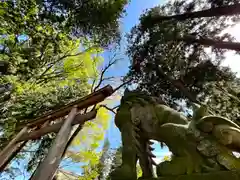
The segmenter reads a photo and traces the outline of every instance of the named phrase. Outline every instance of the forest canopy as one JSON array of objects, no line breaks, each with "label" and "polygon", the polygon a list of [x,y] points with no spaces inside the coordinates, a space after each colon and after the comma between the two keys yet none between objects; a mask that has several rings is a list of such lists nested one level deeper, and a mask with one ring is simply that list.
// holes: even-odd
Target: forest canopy
[{"label": "forest canopy", "polygon": [[[27,123],[49,111],[55,110],[88,94],[99,89],[111,79],[106,76],[102,77],[104,72],[114,64],[117,60],[104,59],[102,55],[105,47],[114,46],[120,41],[119,19],[124,15],[124,8],[128,1],[126,0],[108,1],[57,1],[20,0],[16,1],[0,1],[0,57],[1,63],[0,92],[1,96],[0,105],[1,116],[0,114],[1,129],[0,148],[4,148],[11,138]],[[86,169],[89,162],[97,164],[101,154],[95,152],[104,138],[104,133],[108,126],[110,118],[108,111],[104,108],[100,108],[95,121],[87,123],[85,128],[79,133],[81,127],[76,127],[68,147],[77,147],[81,146],[81,150],[71,155],[67,152],[65,159],[71,159],[72,162],[81,161],[87,163]],[[4,172],[4,177],[9,178],[17,176],[22,169],[27,169],[29,177],[33,172],[41,161],[42,161],[55,137],[55,133],[51,133],[36,140],[28,142],[18,158],[14,160],[13,164]],[[92,130],[98,131],[91,136],[86,137]],[[16,166],[15,162],[20,161],[23,166]],[[106,104],[112,104],[110,100],[103,102]],[[90,149],[94,152],[91,154],[86,155]],[[78,139],[83,139],[80,145]],[[79,156],[78,161],[74,156]],[[103,67],[106,65],[110,67]]]},{"label": "forest canopy", "polygon": [[[240,51],[240,42],[226,30],[240,22],[240,0],[173,0],[162,3],[143,12],[137,24],[126,34],[127,42],[123,40],[125,33],[120,30],[121,22],[127,14],[126,8],[132,2],[129,0],[17,0],[17,1],[0,1],[0,134],[0,149],[2,150],[24,125],[47,112],[55,110],[67,104],[98,90],[106,84],[119,85],[115,90],[119,93],[119,88],[126,87],[136,89],[147,94],[163,98],[166,104],[190,117],[192,116],[193,103],[202,104],[207,104],[212,113],[226,117],[240,124],[240,77],[228,67],[222,65],[229,57],[225,54],[232,51],[238,56]],[[83,109],[84,114],[95,108],[99,109],[96,118],[82,126],[75,125],[59,169],[59,180],[66,173],[69,165],[80,167],[81,175],[76,175],[78,179],[88,180],[93,179],[103,180],[109,177],[109,173],[121,164],[121,144],[118,148],[112,149],[110,140],[106,137],[106,133],[116,111],[119,106],[120,94],[115,94],[94,107]],[[9,179],[17,177],[24,168],[27,172],[27,177],[31,177],[39,165],[43,160],[56,136],[56,133],[51,133],[36,140],[28,141],[25,146],[11,164],[1,175]],[[129,68],[124,61],[124,70],[128,70],[123,79],[115,76],[115,72],[108,74],[108,70],[124,58],[130,62]],[[123,69],[117,67],[114,71],[119,72]],[[141,171],[138,165],[138,176],[141,176]],[[106,54],[111,54],[113,57],[107,58]]]},{"label": "forest canopy", "polygon": [[[163,5],[150,9],[140,17],[140,23],[134,27],[128,35],[128,47],[127,51],[131,61],[131,67],[126,79],[133,78],[139,90],[144,91],[152,95],[164,97],[165,101],[172,107],[178,110],[186,112],[188,107],[191,107],[191,103],[207,103],[213,112],[220,115],[228,117],[235,121],[239,121],[239,79],[236,75],[230,68],[222,66],[222,62],[226,59],[225,53],[229,51],[233,50],[239,53],[240,44],[225,30],[239,21],[239,13],[236,9],[239,6],[238,1],[180,1],[171,1]],[[236,11],[228,11],[235,6]]]}]

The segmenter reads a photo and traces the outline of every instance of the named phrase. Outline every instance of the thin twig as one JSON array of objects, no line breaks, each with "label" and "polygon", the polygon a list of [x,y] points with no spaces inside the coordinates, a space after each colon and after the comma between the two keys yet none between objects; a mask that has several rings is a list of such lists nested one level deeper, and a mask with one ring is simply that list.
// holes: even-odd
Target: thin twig
[{"label": "thin twig", "polygon": [[100,86],[104,80],[104,76],[107,70],[119,60],[121,59],[117,59],[115,58],[116,56],[115,54],[109,62],[108,65],[103,68],[101,72],[100,78],[98,84],[95,86],[94,91],[96,91]]},{"label": "thin twig", "polygon": [[112,77],[106,77],[102,79],[102,83],[104,81],[109,81],[115,78],[116,77],[110,76]]},{"label": "thin twig", "polygon": [[91,94],[94,90],[94,86],[96,82],[96,78],[94,78],[92,83],[91,90]]},{"label": "thin twig", "polygon": [[73,57],[81,55],[94,48],[95,47],[97,46],[93,46],[84,51],[80,52],[76,54],[70,55],[72,54],[67,54],[67,53],[63,56],[58,59],[50,64],[48,68],[40,75],[39,79],[43,78],[41,77],[43,76],[57,63],[64,59],[68,57]]},{"label": "thin twig", "polygon": [[115,109],[110,108],[105,105],[100,105],[100,107],[103,107],[115,114],[117,113],[113,110]]},{"label": "thin twig", "polygon": [[114,110],[120,107],[120,105],[118,105],[112,108]]},{"label": "thin twig", "polygon": [[130,83],[133,79],[131,79],[123,83],[113,90],[113,94],[114,93],[120,89],[124,86]]}]

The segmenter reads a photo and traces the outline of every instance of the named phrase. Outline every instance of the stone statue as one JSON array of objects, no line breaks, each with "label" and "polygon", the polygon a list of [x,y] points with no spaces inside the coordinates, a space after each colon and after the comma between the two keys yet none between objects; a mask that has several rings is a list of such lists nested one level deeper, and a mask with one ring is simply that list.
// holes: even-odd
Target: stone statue
[{"label": "stone statue", "polygon": [[[233,122],[225,118],[212,115],[208,115],[208,111],[206,106],[196,107],[192,119],[188,119],[182,114],[168,107],[162,100],[134,91],[130,91],[126,90],[121,100],[121,104],[115,118],[115,123],[121,132],[122,138],[122,165],[110,174],[112,180],[136,180],[136,164],[138,159],[143,172],[142,179],[153,178],[153,165],[157,166],[157,174],[159,177],[190,174],[197,173],[208,173],[218,171],[229,171],[240,170],[240,162],[238,158],[233,155],[233,151],[240,152],[240,127]],[[173,155],[171,161],[166,161],[157,165],[153,160],[154,156],[152,152],[154,150],[151,146],[151,140],[155,140],[166,144]]]}]

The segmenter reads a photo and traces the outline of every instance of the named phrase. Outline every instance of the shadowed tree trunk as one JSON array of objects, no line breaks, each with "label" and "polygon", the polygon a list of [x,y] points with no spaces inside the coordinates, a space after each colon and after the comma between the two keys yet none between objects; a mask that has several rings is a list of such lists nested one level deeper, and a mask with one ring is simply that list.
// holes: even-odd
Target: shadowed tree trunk
[{"label": "shadowed tree trunk", "polygon": [[182,14],[170,16],[159,16],[151,17],[151,23],[155,24],[161,21],[168,20],[174,20],[183,21],[189,19],[207,17],[213,17],[228,16],[239,15],[240,13],[240,4],[233,4],[235,5],[221,6],[223,7],[212,8],[205,10],[193,12],[189,12]]},{"label": "shadowed tree trunk", "polygon": [[203,37],[199,38],[194,37],[194,36],[189,35],[187,36],[186,36],[182,38],[173,39],[176,41],[176,40],[179,41],[184,41],[190,44],[192,44],[196,43],[200,44],[204,46],[211,46],[215,48],[224,49],[239,51],[240,51],[240,43],[235,42],[231,42],[215,40],[208,38]]},{"label": "shadowed tree trunk", "polygon": [[191,93],[184,85],[180,80],[175,80],[171,77],[165,74],[160,67],[156,67],[156,71],[159,76],[163,76],[165,79],[165,80],[169,81],[172,85],[183,93],[185,97],[189,99],[190,101],[195,103],[200,104],[200,103],[195,96],[194,97]]}]

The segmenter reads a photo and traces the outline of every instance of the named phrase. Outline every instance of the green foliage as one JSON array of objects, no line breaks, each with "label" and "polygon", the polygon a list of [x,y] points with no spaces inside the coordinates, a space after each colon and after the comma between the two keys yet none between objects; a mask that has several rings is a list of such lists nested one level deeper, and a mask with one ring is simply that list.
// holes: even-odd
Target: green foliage
[{"label": "green foliage", "polygon": [[42,114],[47,111],[55,109],[62,105],[81,97],[89,92],[90,88],[88,80],[96,76],[97,68],[103,61],[98,54],[103,51],[87,39],[83,37],[76,39],[70,36],[58,26],[54,25],[54,22],[39,19],[39,14],[43,13],[35,1],[25,1],[23,0],[15,2],[7,1],[1,2],[1,21],[0,30],[1,38],[0,36],[1,49],[0,56],[2,60],[10,64],[9,74],[0,78],[0,83],[10,83],[14,88],[9,101],[1,105],[1,121],[4,122],[4,136],[8,137],[14,133],[16,122],[20,124],[28,119],[34,118]]},{"label": "green foliage", "polygon": [[[37,20],[40,10],[34,2],[24,3],[24,1],[19,1],[15,4],[9,2],[1,2],[4,8],[1,12],[1,16],[2,22],[0,26],[1,34],[0,41],[2,47],[0,55],[2,60],[10,63],[10,68],[8,74],[0,77],[0,84],[9,83],[14,87],[11,93],[11,99],[1,104],[1,121],[3,125],[3,131],[1,147],[18,131],[20,127],[35,118],[47,112],[58,108],[65,104],[81,98],[90,92],[91,87],[90,80],[97,78],[98,72],[98,67],[102,64],[103,60],[99,54],[103,51],[99,48],[94,43],[83,37],[76,39],[69,36],[57,26],[53,26],[53,22]],[[41,161],[46,154],[45,148],[48,148],[51,143],[54,136],[47,136],[42,139],[39,147],[29,164],[28,170],[32,171],[37,162]],[[94,140],[95,141],[102,139],[102,130]],[[97,146],[96,144],[92,143],[92,146]],[[103,117],[105,113],[101,113]],[[103,122],[103,126],[106,127]]]},{"label": "green foliage", "polygon": [[142,170],[139,164],[139,162],[136,167],[137,171],[137,178],[143,177],[142,176]]},{"label": "green foliage", "polygon": [[[8,130],[11,123],[16,121],[21,124],[40,115],[47,111],[56,109],[61,106],[67,103],[77,99],[88,93],[90,89],[90,84],[88,84],[88,80],[95,76],[95,72],[98,65],[103,60],[99,57],[95,56],[91,56],[90,53],[94,55],[94,51],[84,52],[77,56],[66,58],[61,61],[62,65],[56,65],[49,69],[53,75],[58,73],[59,77],[51,78],[49,76],[45,79],[44,84],[37,81],[40,79],[37,76],[36,78],[32,77],[32,79],[28,81],[23,81],[17,76],[10,75],[2,78],[2,82],[9,82],[15,86],[14,91],[12,94],[12,99],[8,101],[9,102],[2,107],[2,121],[6,122],[5,125],[5,129]],[[91,62],[94,60],[94,63]]]},{"label": "green foliage", "polygon": [[110,175],[118,166],[119,168],[122,163],[122,146],[119,147],[114,151],[112,155],[112,159],[111,164],[110,171],[106,179],[109,180],[110,180]]},{"label": "green foliage", "polygon": [[[60,78],[52,79],[45,83],[40,85],[37,83],[31,83],[22,81],[12,80],[11,82],[15,87],[14,93],[12,93],[12,98],[2,107],[2,111],[1,118],[4,123],[4,138],[10,138],[15,133],[15,129],[29,121],[43,114],[48,111],[56,109],[67,103],[71,102],[78,99],[83,96],[89,93],[91,86],[88,82],[94,74],[93,73],[93,68],[97,68],[95,65],[103,59],[95,57],[94,56],[95,64],[91,63],[91,58],[88,54],[85,56],[81,55],[81,62],[76,55],[75,60],[82,64],[80,67],[79,64],[72,64],[73,68],[69,69],[67,73],[63,72]],[[103,131],[98,131],[91,145],[97,147],[95,143],[103,138]],[[41,159],[45,156],[46,152],[44,149],[40,148],[40,152],[35,153],[39,154],[34,157],[35,158],[43,157]],[[51,140],[54,136],[51,138],[43,138],[42,143],[51,145]],[[98,117],[103,118],[107,116],[100,109]],[[94,127],[101,125],[107,127],[105,119],[104,119],[103,123],[96,124]],[[58,70],[61,70],[60,67],[62,67],[63,71],[66,66],[62,65],[62,66],[58,66]],[[72,56],[70,60],[74,60]],[[68,58],[66,58],[66,62],[68,62]],[[36,162],[34,158],[32,162]],[[89,71],[85,68],[88,67]],[[29,167],[30,170],[33,167]],[[74,68],[77,66],[79,68]]]},{"label": "green foliage", "polygon": [[[168,16],[184,13],[192,4],[191,11],[195,10],[199,7],[210,7],[209,3],[201,1],[174,1],[151,9],[141,16],[140,20],[140,24],[134,27],[128,37],[129,44],[128,53],[131,59],[132,63],[131,67],[126,79],[133,78],[134,82],[138,84],[138,90],[157,96],[162,96],[167,103],[172,107],[178,110],[186,111],[180,102],[186,102],[189,108],[190,102],[203,101],[210,101],[211,93],[214,89],[210,89],[211,84],[218,82],[230,82],[234,83],[237,79],[234,73],[228,68],[220,66],[221,62],[225,59],[224,54],[225,50],[213,48],[206,52],[205,47],[199,43],[186,41],[184,38],[191,35],[197,38],[202,37],[210,37],[214,40],[226,40],[231,42],[234,38],[227,33],[223,32],[232,22],[223,17],[219,18],[211,17],[207,18],[189,19],[182,21],[171,20],[167,21],[159,21],[153,24],[155,17]],[[178,41],[179,37],[181,37],[182,41]],[[216,106],[210,107],[216,110]],[[231,119],[236,120],[233,115]]]},{"label": "green foliage", "polygon": [[99,180],[103,180],[106,179],[107,175],[108,175],[108,171],[110,167],[111,158],[112,154],[110,148],[110,143],[108,138],[105,138],[105,139],[102,150],[102,155],[101,155],[99,163],[97,169],[98,167],[98,171],[99,173],[98,178]]},{"label": "green foliage", "polygon": [[41,138],[40,143],[39,141],[39,146],[28,163],[27,167],[27,171],[31,172],[32,170],[37,168],[38,164],[43,161],[43,160],[46,156],[46,152],[47,153],[50,146],[53,141],[53,137],[52,139],[49,135],[46,136]]},{"label": "green foliage", "polygon": [[[116,149],[114,154],[113,155],[113,160],[112,158],[110,173],[113,171],[122,164],[122,146],[121,146]],[[140,166],[138,162],[136,167],[137,169],[137,176],[139,179],[142,175],[142,171]],[[110,178],[109,175],[108,178]]]},{"label": "green foliage", "polygon": [[84,129],[77,135],[79,136],[75,138],[73,143],[72,146],[78,146],[82,148],[80,149],[88,149],[91,151],[96,149],[99,145],[96,144],[96,142],[98,142],[104,139],[104,135],[103,132],[107,129],[109,124],[110,116],[107,110],[103,108],[98,109],[98,113],[96,119],[92,121],[87,122],[84,127]]},{"label": "green foliage", "polygon": [[[17,133],[21,127],[35,118],[49,111],[57,109],[63,105],[78,99],[90,93],[93,81],[99,79],[99,68],[102,64],[104,60],[100,55],[103,51],[99,46],[118,41],[119,39],[119,27],[118,20],[123,14],[124,5],[128,2],[127,0],[109,1],[103,1],[101,2],[93,0],[85,2],[81,1],[55,1],[20,0],[16,1],[0,1],[0,56],[1,62],[7,63],[9,67],[0,78],[1,89],[0,110],[1,137],[0,148],[4,147],[9,139]],[[109,115],[105,109],[101,108],[94,122],[88,122],[84,128],[75,140],[72,146],[82,146],[80,152],[72,154],[71,160],[77,162],[81,161],[87,162],[92,166],[98,166],[100,154],[95,151],[99,146],[100,141],[105,137],[103,135],[108,126]],[[29,143],[35,143],[39,145],[35,153],[32,153],[28,165],[27,170],[31,172],[44,157],[51,143],[56,134],[51,134]],[[80,143],[79,139],[86,139]]]},{"label": "green foliage", "polygon": [[93,0],[79,0],[75,1],[55,0],[48,0],[43,2],[38,0],[38,4],[42,11],[40,18],[45,19],[50,19],[53,21],[64,23],[64,28],[66,29],[76,36],[80,36],[85,35],[89,36],[94,39],[100,44],[105,45],[111,42],[118,41],[120,37],[119,26],[118,19],[123,16],[124,12],[124,7],[128,2],[128,0],[103,1]]},{"label": "green foliage", "polygon": [[74,139],[74,140],[69,149],[66,153],[66,157],[64,158],[70,159],[72,162],[77,163],[82,163],[84,164],[80,166],[83,170],[83,172],[81,178],[85,180],[92,179],[99,177],[103,172],[104,167],[103,162],[108,154],[109,142],[105,142],[104,146],[102,151],[98,152],[97,149],[99,148],[100,144],[104,138],[104,133],[108,127],[110,118],[110,116],[108,112],[105,108],[100,108],[98,111],[97,118],[92,121],[87,122],[84,126],[84,127],[78,134]]},{"label": "green foliage", "polygon": [[239,90],[240,84],[240,80],[238,79],[232,82],[225,82],[223,81],[214,83],[207,85],[208,94],[210,94],[207,96],[208,100],[207,103],[210,107],[214,107],[211,109],[215,112],[214,113],[230,119],[238,123],[240,122],[240,115],[239,117],[240,109],[240,88]]}]

